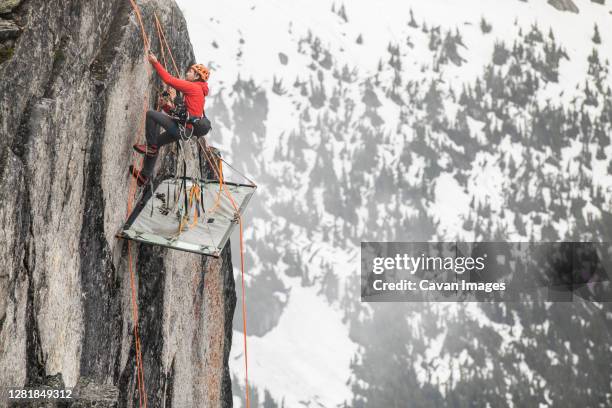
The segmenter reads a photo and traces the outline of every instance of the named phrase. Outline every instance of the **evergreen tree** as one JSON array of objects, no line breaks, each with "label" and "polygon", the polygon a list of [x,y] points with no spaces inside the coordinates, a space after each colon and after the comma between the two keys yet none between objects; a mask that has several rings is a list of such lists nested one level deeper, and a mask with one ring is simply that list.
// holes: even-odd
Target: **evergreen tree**
[{"label": "evergreen tree", "polygon": [[596,23],[594,26],[594,33],[592,39],[593,42],[598,45],[601,44],[601,39],[599,31],[598,26]]},{"label": "evergreen tree", "polygon": [[410,21],[408,24],[409,26],[414,28],[418,28],[418,25],[414,17],[413,11],[411,7],[410,12]]},{"label": "evergreen tree", "polygon": [[484,16],[483,16],[480,21],[480,28],[483,34],[487,34],[491,32],[492,30],[492,25],[485,20]]},{"label": "evergreen tree", "polygon": [[264,392],[264,397],[263,408],[279,408],[278,404],[274,401],[271,395],[267,389]]},{"label": "evergreen tree", "polygon": [[503,42],[500,42],[496,41],[494,45],[493,62],[496,65],[503,65],[507,62],[510,55],[510,53]]}]

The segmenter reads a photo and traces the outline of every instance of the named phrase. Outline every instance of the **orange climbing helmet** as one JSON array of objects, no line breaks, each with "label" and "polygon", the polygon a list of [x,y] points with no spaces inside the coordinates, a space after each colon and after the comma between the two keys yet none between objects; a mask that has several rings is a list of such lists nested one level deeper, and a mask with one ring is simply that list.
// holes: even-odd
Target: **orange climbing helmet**
[{"label": "orange climbing helmet", "polygon": [[203,65],[201,64],[195,64],[190,67],[190,68],[194,70],[200,77],[203,81],[207,81],[209,77],[210,73],[209,69]]}]

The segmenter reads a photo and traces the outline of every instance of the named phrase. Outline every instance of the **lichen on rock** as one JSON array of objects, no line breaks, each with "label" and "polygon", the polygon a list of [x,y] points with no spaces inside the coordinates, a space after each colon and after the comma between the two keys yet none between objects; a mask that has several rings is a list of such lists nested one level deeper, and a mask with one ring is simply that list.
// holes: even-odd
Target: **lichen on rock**
[{"label": "lichen on rock", "polygon": [[23,0],[0,0],[0,14],[4,14],[10,12],[19,5],[22,1]]}]

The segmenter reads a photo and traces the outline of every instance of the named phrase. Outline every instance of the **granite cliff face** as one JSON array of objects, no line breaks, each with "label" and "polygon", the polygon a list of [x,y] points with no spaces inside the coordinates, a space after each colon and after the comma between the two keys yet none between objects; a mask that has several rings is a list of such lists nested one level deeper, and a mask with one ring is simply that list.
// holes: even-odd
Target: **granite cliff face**
[{"label": "granite cliff face", "polygon": [[[149,91],[148,106],[153,106],[153,93],[156,77],[150,73],[137,20],[128,0],[61,1],[57,0],[4,1],[0,1],[0,27],[11,27],[1,34],[0,88],[0,328],[0,387],[51,384],[88,389],[80,404],[90,407],[93,400],[102,406],[138,406],[130,281],[126,242],[114,237],[126,217],[130,178],[126,169],[133,159],[132,146],[142,129],[144,96]],[[231,344],[231,323],[236,300],[229,245],[219,260],[132,243],[133,264],[137,273],[138,308],[148,406],[191,406],[208,407],[231,406],[232,396],[227,363]],[[194,60],[183,16],[174,1],[140,1],[144,22],[155,52],[159,53],[153,13],[158,14],[180,70]],[[173,171],[173,157],[161,159],[162,170]]]}]

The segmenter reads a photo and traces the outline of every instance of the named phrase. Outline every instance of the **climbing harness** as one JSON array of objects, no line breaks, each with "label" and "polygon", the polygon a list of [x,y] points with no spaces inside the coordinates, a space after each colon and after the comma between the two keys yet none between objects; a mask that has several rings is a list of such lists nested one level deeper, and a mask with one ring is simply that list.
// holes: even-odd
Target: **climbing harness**
[{"label": "climbing harness", "polygon": [[202,120],[206,117],[204,115],[200,117],[191,116],[183,104],[178,104],[175,108],[170,110],[169,115],[177,124],[179,128],[179,135],[181,140],[186,142],[190,140],[194,134],[196,126],[198,126],[200,120]]}]

